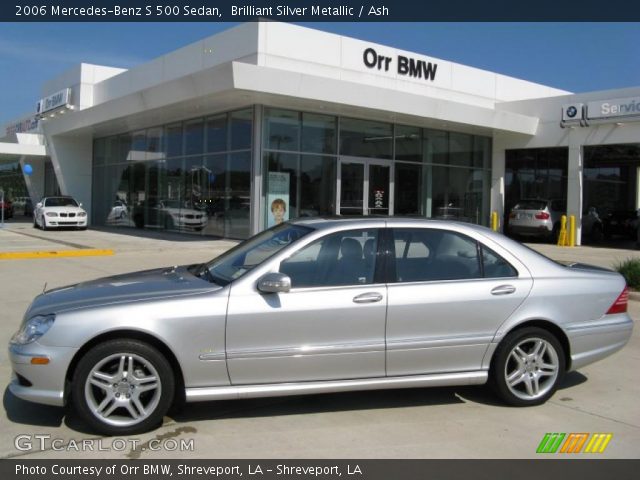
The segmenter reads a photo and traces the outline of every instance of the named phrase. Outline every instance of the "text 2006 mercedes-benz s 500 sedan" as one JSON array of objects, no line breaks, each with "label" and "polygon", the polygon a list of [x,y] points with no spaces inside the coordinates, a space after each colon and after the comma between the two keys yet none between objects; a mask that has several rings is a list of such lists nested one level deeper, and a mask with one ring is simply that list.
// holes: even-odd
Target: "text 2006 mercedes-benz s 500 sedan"
[{"label": "text 2006 mercedes-benz s 500 sedan", "polygon": [[631,336],[632,322],[627,313],[628,292],[623,277],[615,272],[579,264],[562,265],[485,228],[469,224],[411,219],[370,217],[358,219],[304,219],[281,224],[245,241],[209,263],[145,271],[106,278],[48,291],[34,299],[9,347],[14,374],[10,389],[19,398],[55,406],[72,401],[75,409],[96,431],[119,436],[145,431],[157,426],[175,399],[194,401],[375,389],[480,384],[490,381],[506,403],[521,406],[538,405],[552,396],[564,374],[607,356],[623,347]]}]

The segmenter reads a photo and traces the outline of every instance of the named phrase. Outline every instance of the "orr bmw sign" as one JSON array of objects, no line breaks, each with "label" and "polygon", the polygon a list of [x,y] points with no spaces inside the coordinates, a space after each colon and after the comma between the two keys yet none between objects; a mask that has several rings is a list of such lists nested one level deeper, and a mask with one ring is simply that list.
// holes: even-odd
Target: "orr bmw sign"
[{"label": "orr bmw sign", "polygon": [[394,70],[400,75],[416,78],[421,78],[427,81],[434,81],[436,75],[438,64],[427,61],[411,58],[401,55],[397,55],[396,59],[396,65],[393,65],[394,58],[377,53],[375,49],[371,48],[366,48],[363,53],[363,63],[367,68],[387,72]]}]

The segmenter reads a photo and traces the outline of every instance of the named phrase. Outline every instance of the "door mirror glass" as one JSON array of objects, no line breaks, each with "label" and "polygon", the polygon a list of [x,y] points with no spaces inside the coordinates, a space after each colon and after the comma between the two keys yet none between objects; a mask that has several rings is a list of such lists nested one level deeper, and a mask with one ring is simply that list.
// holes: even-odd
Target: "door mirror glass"
[{"label": "door mirror glass", "polygon": [[288,275],[281,273],[269,273],[260,278],[257,286],[258,290],[264,293],[285,293],[290,291],[291,287],[291,280]]}]

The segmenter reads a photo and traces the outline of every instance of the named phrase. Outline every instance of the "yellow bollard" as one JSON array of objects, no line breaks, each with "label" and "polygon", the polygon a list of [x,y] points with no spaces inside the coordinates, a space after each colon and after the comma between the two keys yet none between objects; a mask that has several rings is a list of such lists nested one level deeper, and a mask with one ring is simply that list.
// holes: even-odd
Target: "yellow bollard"
[{"label": "yellow bollard", "polygon": [[494,231],[498,231],[498,225],[499,227],[498,220],[498,215],[497,211],[493,211],[491,214],[491,229]]},{"label": "yellow bollard", "polygon": [[566,215],[562,215],[561,218],[561,226],[557,242],[557,246],[565,246],[568,244],[567,241],[567,230],[566,226],[567,222],[567,218]]},{"label": "yellow bollard", "polygon": [[575,247],[576,235],[576,218],[573,214],[569,218],[569,239],[568,246],[571,247]]}]

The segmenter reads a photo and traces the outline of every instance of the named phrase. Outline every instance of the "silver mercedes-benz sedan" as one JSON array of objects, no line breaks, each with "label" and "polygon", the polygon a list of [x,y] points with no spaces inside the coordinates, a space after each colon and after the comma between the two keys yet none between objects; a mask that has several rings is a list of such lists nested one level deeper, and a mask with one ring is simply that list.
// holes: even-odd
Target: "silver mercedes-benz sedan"
[{"label": "silver mercedes-benz sedan", "polygon": [[71,401],[75,409],[96,431],[113,435],[133,434],[156,427],[174,401],[194,401],[375,389],[482,384],[489,381],[507,404],[525,406],[541,404],[554,394],[564,374],[605,357],[622,348],[630,337],[633,323],[627,312],[628,291],[623,277],[615,272],[579,264],[561,265],[501,235],[479,226],[461,223],[393,218],[305,219],[280,224],[244,242],[209,263],[145,271],[106,278],[48,291],[33,300],[9,346],[14,376],[9,390],[22,399],[59,406]]}]

